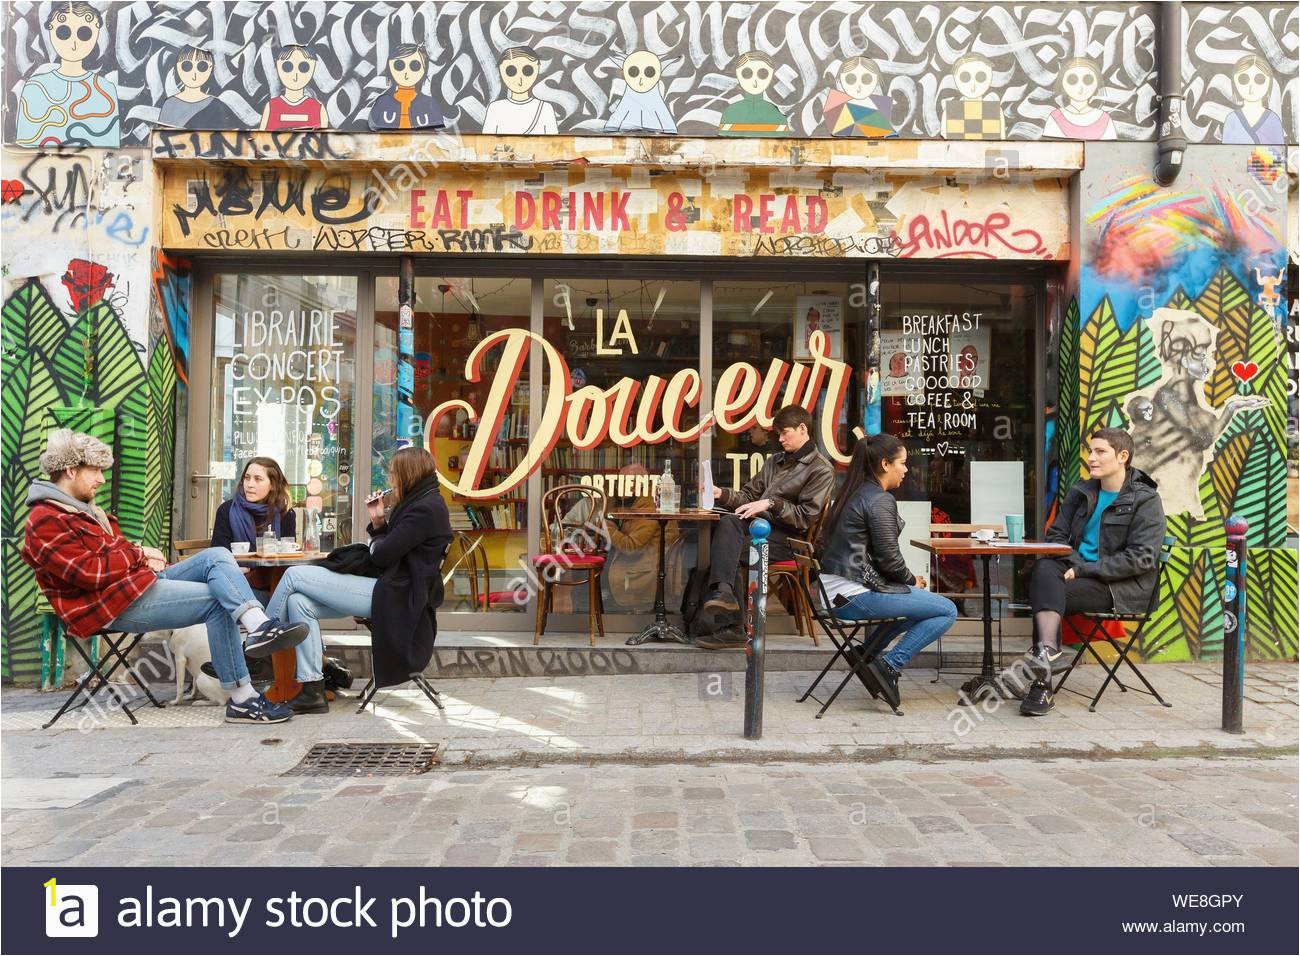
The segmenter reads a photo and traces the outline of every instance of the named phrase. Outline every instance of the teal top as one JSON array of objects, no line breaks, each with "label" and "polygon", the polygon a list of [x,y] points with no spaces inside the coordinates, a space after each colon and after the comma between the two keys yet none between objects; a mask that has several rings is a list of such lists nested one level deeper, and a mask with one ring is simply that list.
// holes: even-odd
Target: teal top
[{"label": "teal top", "polygon": [[1099,491],[1097,504],[1088,521],[1081,541],[1078,547],[1078,552],[1083,559],[1090,562],[1098,560],[1098,548],[1099,532],[1102,514],[1118,496],[1119,492],[1113,492]]}]

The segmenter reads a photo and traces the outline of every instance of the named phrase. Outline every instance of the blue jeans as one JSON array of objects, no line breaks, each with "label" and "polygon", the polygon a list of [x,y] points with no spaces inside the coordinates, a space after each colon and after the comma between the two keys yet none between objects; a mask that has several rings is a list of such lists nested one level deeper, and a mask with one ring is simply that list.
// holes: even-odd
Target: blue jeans
[{"label": "blue jeans", "polygon": [[832,614],[844,620],[860,620],[884,617],[902,617],[904,620],[888,627],[886,645],[901,633],[906,634],[896,647],[881,656],[895,671],[901,671],[916,653],[936,640],[951,627],[957,617],[957,608],[951,600],[916,587],[911,587],[908,594],[894,594],[869,591],[856,595],[845,604],[834,608]]},{"label": "blue jeans", "polygon": [[370,617],[376,579],[355,575],[342,574],[320,567],[303,565],[289,568],[282,577],[268,605],[267,615],[294,623],[306,623],[310,629],[310,636],[296,647],[296,677],[299,682],[320,681],[323,677],[324,648],[318,621],[322,617],[355,616]]},{"label": "blue jeans", "polygon": [[111,629],[138,632],[186,627],[205,622],[213,664],[223,688],[228,690],[249,681],[237,623],[239,617],[251,608],[261,608],[229,550],[222,548],[209,548],[159,573],[159,579],[108,625]]}]

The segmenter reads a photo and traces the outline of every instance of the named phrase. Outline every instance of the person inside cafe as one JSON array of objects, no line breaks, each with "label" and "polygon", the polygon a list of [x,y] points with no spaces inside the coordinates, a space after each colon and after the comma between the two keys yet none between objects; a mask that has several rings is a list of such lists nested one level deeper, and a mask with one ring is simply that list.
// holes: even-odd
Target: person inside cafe
[{"label": "person inside cafe", "polygon": [[786,541],[806,535],[827,502],[834,480],[834,468],[811,437],[813,422],[808,409],[791,404],[777,411],[772,426],[782,450],[769,457],[757,475],[738,490],[718,488],[715,505],[731,513],[721,515],[712,530],[708,592],[693,628],[696,646],[707,649],[737,648],[746,646],[737,588],[741,564],[749,550],[748,521],[760,516],[770,521],[769,562],[789,560],[793,555]]},{"label": "person inside cafe", "polygon": [[[259,657],[300,644],[310,633],[305,624],[284,624],[264,611],[229,550],[213,547],[171,566],[159,549],[138,546],[122,536],[116,519],[95,504],[96,491],[105,483],[104,470],[114,464],[109,446],[90,435],[59,428],[51,433],[39,463],[50,478],[33,481],[26,500],[30,508],[21,555],[34,570],[38,585],[71,636],[85,640],[101,630],[136,633],[206,624],[212,659],[221,687],[230,693],[225,714],[226,722],[263,724],[287,721],[293,711],[269,701],[252,687],[244,656]],[[249,634],[241,649],[240,626]]]},{"label": "person inside cafe", "polygon": [[1127,430],[1102,427],[1091,436],[1088,459],[1089,477],[1073,485],[1046,533],[1047,542],[1070,545],[1072,552],[1059,557],[1040,558],[1033,568],[1029,592],[1033,621],[1033,644],[1029,666],[1035,678],[1019,709],[1024,716],[1047,715],[1054,707],[1050,676],[1068,667],[1067,656],[1061,650],[1061,617],[1074,613],[1115,611],[1136,614],[1145,613],[1158,578],[1158,559],[1165,533],[1165,515],[1155,480],[1132,464],[1135,445]]},{"label": "person inside cafe", "polygon": [[[915,655],[950,629],[958,614],[953,601],[928,591],[926,579],[909,571],[898,543],[904,527],[893,494],[907,474],[907,449],[898,438],[884,433],[863,438],[857,443],[845,479],[824,524],[820,579],[832,604],[831,613],[847,621],[899,616],[903,620],[891,626],[882,648],[901,636],[894,646],[869,660],[865,666],[894,709],[900,704],[899,678],[902,670]],[[851,647],[849,655],[855,664],[862,651]]]},{"label": "person inside cafe", "polygon": [[412,673],[422,672],[431,658],[436,631],[435,611],[443,598],[442,563],[453,536],[447,506],[440,492],[434,459],[423,447],[407,446],[394,453],[389,470],[390,492],[380,492],[367,499],[369,545],[356,544],[335,550],[319,564],[294,566],[285,571],[268,606],[268,612],[308,626],[311,635],[297,647],[296,677],[303,687],[288,704],[296,714],[328,712],[324,673],[324,647],[319,625],[321,617],[357,616],[370,619],[375,683],[380,688],[406,682]]},{"label": "person inside cafe", "polygon": [[[617,607],[629,610],[644,606],[655,593],[658,569],[659,522],[649,518],[628,518],[607,524],[610,547],[610,554],[605,577],[612,601]],[[631,463],[620,469],[620,479],[631,492],[623,496],[618,507],[633,511],[653,512],[657,510],[647,469],[641,463]],[[680,535],[679,522],[664,522],[666,564],[666,593],[673,594],[681,589],[680,572],[683,562],[672,560]]]},{"label": "person inside cafe", "polygon": [[[233,496],[218,507],[214,520],[211,537],[211,547],[222,547],[232,551],[232,544],[238,542],[247,543],[250,552],[258,551],[258,539],[269,530],[278,538],[296,538],[296,516],[292,508],[288,480],[275,458],[259,456],[250,458],[245,464]],[[249,583],[264,604],[269,600],[272,583],[269,569],[256,568],[247,570]]]}]

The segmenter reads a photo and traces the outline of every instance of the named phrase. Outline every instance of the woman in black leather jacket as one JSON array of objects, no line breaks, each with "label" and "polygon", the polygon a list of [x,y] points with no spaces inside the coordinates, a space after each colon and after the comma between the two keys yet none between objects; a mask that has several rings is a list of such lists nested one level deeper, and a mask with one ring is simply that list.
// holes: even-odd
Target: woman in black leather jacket
[{"label": "woman in black leather jacket", "polygon": [[828,529],[821,558],[821,581],[833,603],[832,613],[846,621],[897,616],[905,619],[894,626],[888,640],[904,635],[892,649],[869,661],[867,666],[895,708],[899,703],[898,680],[900,671],[917,652],[940,637],[954,622],[958,612],[952,601],[926,590],[926,581],[909,573],[898,544],[903,525],[892,490],[900,486],[907,471],[905,445],[893,436],[882,434],[862,439],[856,447],[845,481],[824,525]]}]

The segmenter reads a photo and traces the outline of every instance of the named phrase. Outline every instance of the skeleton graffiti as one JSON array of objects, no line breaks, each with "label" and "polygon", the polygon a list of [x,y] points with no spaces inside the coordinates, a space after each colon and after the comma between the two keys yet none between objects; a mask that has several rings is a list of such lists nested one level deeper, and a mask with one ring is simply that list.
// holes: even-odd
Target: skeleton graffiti
[{"label": "skeleton graffiti", "polygon": [[1205,397],[1205,385],[1214,369],[1215,327],[1195,312],[1168,308],[1156,309],[1149,320],[1164,373],[1154,386],[1131,395],[1126,408],[1137,450],[1135,458],[1158,483],[1167,514],[1186,512],[1199,519],[1205,518],[1199,491],[1200,478],[1210,461],[1215,443],[1238,413],[1268,406],[1269,398],[1248,394],[1228,399],[1220,409],[1211,408]]}]

